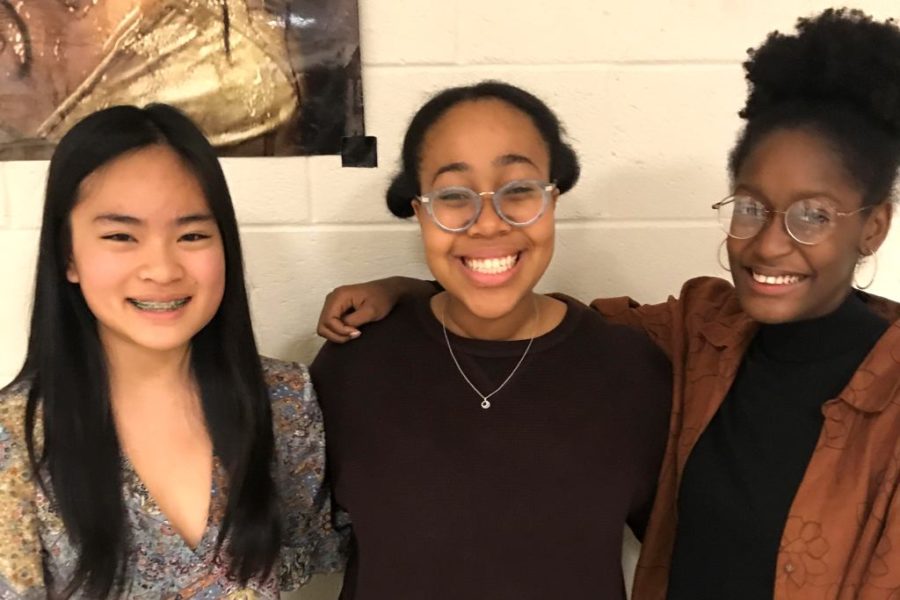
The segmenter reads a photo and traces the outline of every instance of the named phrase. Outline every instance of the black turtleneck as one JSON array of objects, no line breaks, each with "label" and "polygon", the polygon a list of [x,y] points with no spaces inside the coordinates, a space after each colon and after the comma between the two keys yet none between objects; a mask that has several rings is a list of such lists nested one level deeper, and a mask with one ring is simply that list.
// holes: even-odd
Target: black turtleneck
[{"label": "black turtleneck", "polygon": [[687,460],[679,492],[677,534],[671,566],[668,600],[757,600],[772,598],[779,544],[790,507],[815,447],[823,424],[822,405],[839,394],[889,324],[870,311],[856,294],[851,294],[835,312],[820,318],[783,324],[762,326],[749,347],[729,393]]}]

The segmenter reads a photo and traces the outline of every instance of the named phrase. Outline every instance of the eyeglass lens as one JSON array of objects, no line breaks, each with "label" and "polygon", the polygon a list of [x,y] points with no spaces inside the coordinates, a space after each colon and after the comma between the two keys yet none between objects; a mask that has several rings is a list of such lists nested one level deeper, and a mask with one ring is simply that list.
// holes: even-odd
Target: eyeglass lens
[{"label": "eyeglass lens", "polygon": [[[835,220],[835,210],[828,202],[814,198],[797,201],[791,204],[784,213],[785,225],[789,234],[799,242],[806,244],[815,244],[826,238],[832,230]],[[737,196],[732,202],[721,204],[718,208],[718,219],[725,232],[737,239],[748,239],[758,234],[766,225],[772,212],[760,202],[750,197]]]},{"label": "eyeglass lens", "polygon": [[[493,203],[503,219],[513,225],[525,225],[530,223],[540,215],[545,205],[546,190],[539,182],[523,181],[515,181],[503,186],[493,194]],[[462,187],[449,187],[435,191],[431,198],[432,215],[439,224],[448,229],[465,229],[477,219],[480,204],[487,199],[470,189]]]}]

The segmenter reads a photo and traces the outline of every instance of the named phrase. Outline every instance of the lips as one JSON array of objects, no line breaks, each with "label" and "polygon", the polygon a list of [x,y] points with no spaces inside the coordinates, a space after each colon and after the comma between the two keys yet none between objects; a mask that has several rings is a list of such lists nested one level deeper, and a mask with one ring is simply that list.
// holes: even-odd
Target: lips
[{"label": "lips", "polygon": [[127,301],[140,310],[148,312],[168,312],[177,310],[183,307],[191,300],[190,296],[186,297],[178,298],[167,300],[158,300],[144,299],[128,298]]}]

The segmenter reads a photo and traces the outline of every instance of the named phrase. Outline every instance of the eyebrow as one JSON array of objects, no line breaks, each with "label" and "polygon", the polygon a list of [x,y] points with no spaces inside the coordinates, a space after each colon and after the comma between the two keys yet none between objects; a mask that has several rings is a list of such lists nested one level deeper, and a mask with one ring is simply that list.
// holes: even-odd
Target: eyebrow
[{"label": "eyebrow", "polygon": [[523,155],[511,153],[500,156],[492,162],[496,166],[506,166],[514,164],[520,164],[525,163],[537,167],[531,159]]},{"label": "eyebrow", "polygon": [[432,179],[432,183],[442,174],[448,172],[465,172],[471,170],[471,166],[467,163],[461,162],[454,162],[441,166],[435,173]]},{"label": "eyebrow", "polygon": [[143,224],[141,220],[135,217],[127,215],[114,213],[104,213],[97,216],[93,219],[93,223],[108,222],[129,225],[138,225]]},{"label": "eyebrow", "polygon": [[[534,162],[529,158],[523,155],[512,153],[508,153],[496,158],[492,161],[492,165],[500,167],[516,164],[528,164],[537,168]],[[466,172],[471,170],[471,166],[467,163],[463,162],[454,162],[442,166],[436,171],[432,179],[432,183],[442,174],[448,172]]]},{"label": "eyebrow", "polygon": [[[108,222],[126,225],[137,226],[143,225],[144,221],[136,217],[130,215],[115,213],[103,213],[94,218],[92,222]],[[195,213],[176,218],[173,223],[177,226],[182,226],[197,223],[214,221],[213,216],[209,213]]]},{"label": "eyebrow", "polygon": [[175,221],[176,225],[180,226],[189,224],[211,222],[215,220],[213,216],[209,213],[197,213],[177,218]]}]

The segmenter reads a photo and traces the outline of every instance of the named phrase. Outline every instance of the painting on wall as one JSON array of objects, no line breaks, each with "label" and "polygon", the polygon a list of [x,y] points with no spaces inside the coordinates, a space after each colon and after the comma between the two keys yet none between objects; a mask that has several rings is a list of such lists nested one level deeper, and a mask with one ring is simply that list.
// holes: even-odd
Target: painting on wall
[{"label": "painting on wall", "polygon": [[357,0],[0,0],[0,160],[49,158],[55,144],[72,125],[91,112],[113,105],[164,102],[181,108],[196,121],[223,156],[272,156],[340,153],[344,139],[364,135]]}]

